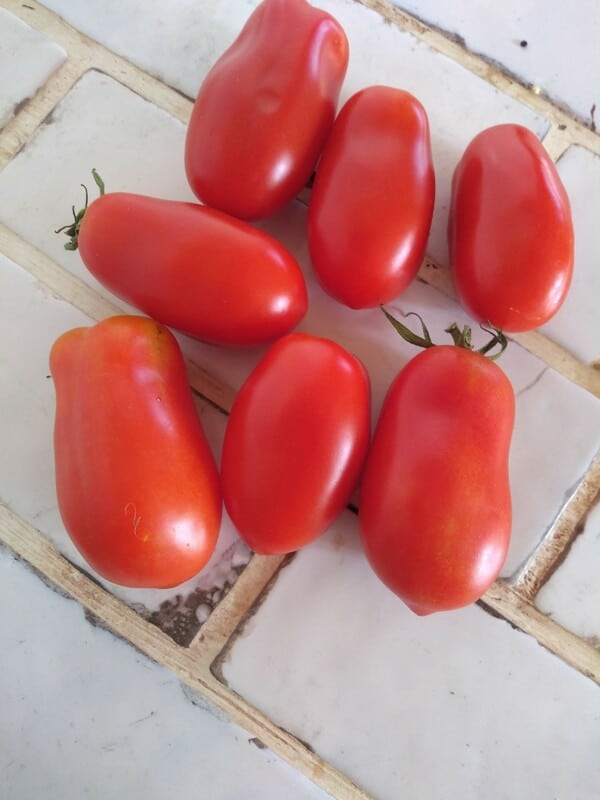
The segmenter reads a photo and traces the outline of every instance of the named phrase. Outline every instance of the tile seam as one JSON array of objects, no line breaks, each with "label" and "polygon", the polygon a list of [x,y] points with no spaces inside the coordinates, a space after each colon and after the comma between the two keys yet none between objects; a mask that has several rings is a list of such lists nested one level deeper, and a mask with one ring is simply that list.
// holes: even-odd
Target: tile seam
[{"label": "tile seam", "polygon": [[561,509],[546,535],[521,568],[508,582],[517,593],[533,603],[539,591],[547,582],[567,556],[574,541],[583,529],[583,525],[587,516],[597,503],[600,493],[600,453],[598,453],[579,482],[575,490]]}]

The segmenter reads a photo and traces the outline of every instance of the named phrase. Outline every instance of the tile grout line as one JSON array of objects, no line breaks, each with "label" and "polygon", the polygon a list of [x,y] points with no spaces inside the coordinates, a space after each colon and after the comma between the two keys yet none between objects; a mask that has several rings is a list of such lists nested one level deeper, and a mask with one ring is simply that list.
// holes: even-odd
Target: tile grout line
[{"label": "tile grout line", "polygon": [[18,113],[11,118],[0,132],[0,170],[2,170],[27,143],[38,129],[51,114],[59,103],[71,90],[75,84],[88,69],[86,64],[68,60],[61,65],[23,106]]},{"label": "tile grout line", "polygon": [[584,675],[600,685],[600,651],[587,641],[545,615],[528,599],[522,596],[504,580],[497,580],[477,603],[492,610],[503,620],[508,622],[530,636],[542,646]]},{"label": "tile grout line", "polygon": [[191,652],[198,651],[207,660],[210,667],[221,654],[240,625],[244,623],[256,603],[262,602],[262,597],[268,585],[275,577],[288,556],[265,556],[254,553],[249,564],[242,572],[229,592],[218,604],[204,623],[188,647]]},{"label": "tile grout line", "polygon": [[540,589],[552,575],[566,557],[574,540],[584,529],[586,516],[594,507],[600,494],[600,453],[595,457],[575,491],[560,511],[549,531],[517,574],[507,582],[519,594],[532,602]]},{"label": "tile grout line", "polygon": [[578,119],[574,113],[563,109],[555,102],[531,85],[526,84],[523,80],[502,70],[499,65],[479,54],[472,52],[449,33],[420,20],[406,11],[393,5],[387,0],[354,0],[359,4],[378,13],[387,20],[426,44],[439,53],[445,56],[509,96],[527,106],[535,112],[547,118],[549,122],[560,129],[564,125],[564,133],[570,143],[580,145],[600,155],[600,134],[593,131]]},{"label": "tile grout line", "polygon": [[200,693],[224,712],[228,718],[258,738],[291,765],[313,781],[318,786],[339,800],[373,800],[368,795],[343,774],[291,734],[278,726],[274,722],[211,674],[208,664],[200,660],[198,647],[191,651],[176,644],[161,630],[143,619],[125,604],[89,578],[60,554],[43,535],[0,501],[0,539],[12,551],[86,608],[115,634],[134,646],[148,657],[168,670],[184,683]]}]

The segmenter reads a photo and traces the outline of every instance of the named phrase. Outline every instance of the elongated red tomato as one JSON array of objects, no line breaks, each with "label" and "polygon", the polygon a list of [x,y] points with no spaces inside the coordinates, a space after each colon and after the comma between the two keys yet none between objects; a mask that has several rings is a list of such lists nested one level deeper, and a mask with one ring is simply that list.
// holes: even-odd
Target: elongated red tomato
[{"label": "elongated red tomato", "polygon": [[348,43],[343,29],[333,17],[301,0],[263,0],[250,17],[236,40],[214,65],[202,83],[192,112],[186,140],[185,163],[188,180],[195,194],[205,203],[243,219],[254,220],[270,215],[294,198],[310,177],[334,119],[339,94],[348,63]]},{"label": "elongated red tomato", "polygon": [[373,86],[356,93],[343,107],[336,121],[316,173],[308,213],[308,241],[314,270],[324,289],[333,297],[352,308],[372,307],[389,301],[402,292],[415,277],[423,258],[431,224],[435,191],[428,122],[425,110],[416,98],[404,91],[386,86]]},{"label": "elongated red tomato", "polygon": [[94,570],[114,583],[135,587],[172,587],[190,578],[204,566],[214,550],[220,525],[222,503],[216,466],[192,400],[183,360],[176,340],[167,329],[144,317],[116,316],[89,328],[76,328],[62,335],[53,345],[49,360],[57,398],[54,438],[57,498],[60,512],[71,539]]},{"label": "elongated red tomato", "polygon": [[271,236],[221,212],[191,203],[172,201],[125,193],[110,193],[96,199],[86,210],[78,234],[78,245],[82,259],[92,274],[115,294],[158,321],[207,342],[232,346],[252,346],[272,341],[293,329],[305,314],[307,307],[306,285],[300,268],[290,253]]},{"label": "elongated red tomato", "polygon": [[453,345],[440,345],[427,349],[408,362],[392,384],[384,402],[367,460],[361,489],[359,515],[361,534],[367,558],[382,581],[419,615],[462,607],[478,599],[497,577],[505,559],[511,533],[511,498],[508,474],[508,456],[514,421],[514,390],[502,370],[485,356]]},{"label": "elongated red tomato", "polygon": [[520,125],[506,124],[487,128],[475,137],[465,151],[454,173],[448,231],[450,261],[459,298],[464,307],[479,321],[488,322],[508,332],[528,331],[543,325],[557,312],[566,297],[572,278],[574,253],[574,238],[569,199],[554,165],[545,149],[532,132]]},{"label": "elongated red tomato", "polygon": [[222,490],[226,507],[241,536],[254,551],[267,554],[292,552],[305,545],[324,531],[342,511],[357,483],[368,445],[370,428],[370,391],[367,373],[359,360],[332,341],[304,334],[290,334],[273,345],[249,377],[236,397],[225,433],[221,467]]}]

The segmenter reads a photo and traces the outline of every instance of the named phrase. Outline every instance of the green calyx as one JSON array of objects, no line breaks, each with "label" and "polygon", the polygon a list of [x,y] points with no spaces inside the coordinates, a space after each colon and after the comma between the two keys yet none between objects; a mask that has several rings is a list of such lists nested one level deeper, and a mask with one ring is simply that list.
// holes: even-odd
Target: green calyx
[{"label": "green calyx", "polygon": [[[72,251],[77,250],[79,231],[89,203],[89,197],[87,188],[83,183],[81,185],[85,193],[85,203],[83,208],[76,212],[74,206],[72,206],[73,222],[63,226],[56,230],[55,233],[64,233],[70,240],[65,244],[64,249]],[[105,186],[103,181],[95,169],[92,169],[92,175],[101,196],[105,195]]]},{"label": "green calyx", "polygon": [[[454,345],[465,349],[470,350],[486,356],[492,360],[499,358],[508,345],[508,341],[504,333],[499,329],[491,325],[480,324],[480,328],[491,336],[490,340],[476,351],[471,341],[472,335],[471,326],[465,325],[461,330],[455,322],[444,330],[451,335]],[[422,334],[416,333],[390,314],[386,309],[381,306],[382,311],[388,320],[404,340],[416,346],[427,348],[437,346],[432,340],[428,330],[422,318],[415,312],[411,312],[405,316],[416,316],[421,325]]]}]

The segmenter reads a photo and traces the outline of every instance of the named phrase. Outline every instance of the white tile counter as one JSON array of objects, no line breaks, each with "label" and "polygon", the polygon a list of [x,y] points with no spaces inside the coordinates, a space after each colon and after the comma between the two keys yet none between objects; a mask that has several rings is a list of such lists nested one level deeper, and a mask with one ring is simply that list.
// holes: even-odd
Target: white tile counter
[{"label": "white tile counter", "polygon": [[[347,509],[325,535],[288,560],[253,557],[225,513],[216,553],[201,574],[172,590],[136,590],[113,585],[91,571],[63,528],[55,497],[52,433],[55,401],[48,365],[49,348],[62,332],[131,309],[97,282],[55,232],[83,202],[82,182],[95,194],[90,169],[97,168],[109,190],[194,201],[183,167],[186,126],[193,99],[208,69],[238,32],[258,0],[103,0],[0,1],[0,630],[0,796],[1,800],[201,797],[207,800],[336,798],[342,800],[525,798],[585,800],[600,796],[600,544],[600,379],[600,270],[600,137],[595,130],[598,9],[590,0],[556,14],[509,1],[491,11],[473,0],[456,7],[427,0],[315,0],[342,23],[350,43],[350,64],[340,100],[375,82],[404,88],[419,97],[429,116],[437,184],[433,226],[420,277],[388,307],[400,318],[415,310],[425,317],[435,341],[443,341],[448,324],[470,322],[454,296],[447,266],[446,228],[452,172],[467,143],[479,130],[504,121],[525,125],[546,143],[571,198],[576,238],[575,278],[565,306],[542,330],[514,336],[500,362],[516,390],[516,423],[509,464],[514,516],[510,550],[500,578],[479,603],[463,610],[419,618],[377,580],[362,553],[355,510]],[[298,329],[337,340],[364,361],[372,382],[374,425],[389,383],[416,351],[396,336],[379,309],[352,311],[325,295],[314,276],[306,242],[307,193],[261,224],[295,255],[306,279],[310,306]],[[267,348],[228,350],[178,336],[188,364],[196,406],[217,461],[233,396]]]}]

